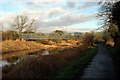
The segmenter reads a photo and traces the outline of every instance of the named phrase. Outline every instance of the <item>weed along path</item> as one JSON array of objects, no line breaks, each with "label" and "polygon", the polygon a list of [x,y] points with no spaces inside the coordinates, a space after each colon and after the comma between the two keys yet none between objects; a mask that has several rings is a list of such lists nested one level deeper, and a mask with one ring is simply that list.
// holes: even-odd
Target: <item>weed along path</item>
[{"label": "weed along path", "polygon": [[[93,58],[91,63],[90,64],[89,66],[88,64],[88,68],[86,68],[83,74],[82,78],[83,80],[89,78],[95,78],[100,79],[98,78],[103,78],[108,79],[106,78],[112,79],[116,78],[116,75],[113,63],[112,59],[108,51],[106,46],[105,45],[101,43],[101,44],[98,45],[97,51],[97,55]],[[81,80],[80,77],[78,80],[80,79]]]}]

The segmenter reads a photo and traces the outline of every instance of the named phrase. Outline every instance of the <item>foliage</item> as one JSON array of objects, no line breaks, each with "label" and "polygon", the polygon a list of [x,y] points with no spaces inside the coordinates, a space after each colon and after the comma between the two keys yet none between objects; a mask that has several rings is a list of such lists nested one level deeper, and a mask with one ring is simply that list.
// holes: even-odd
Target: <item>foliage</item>
[{"label": "foliage", "polygon": [[52,32],[59,35],[63,35],[64,33],[64,31],[60,30],[56,30]]},{"label": "foliage", "polygon": [[105,29],[102,33],[102,38],[104,43],[105,42],[106,43],[108,39],[110,36],[110,35]]},{"label": "foliage", "polygon": [[118,27],[119,33],[120,31],[120,1],[117,2],[113,4],[112,13],[112,19],[113,23],[115,23]]},{"label": "foliage", "polygon": [[116,46],[117,42],[118,44],[118,39],[120,36],[120,17],[119,19],[120,13],[120,1],[113,3],[115,2],[109,1],[111,2],[105,2],[105,3],[101,5],[98,15],[100,18],[101,19],[102,19],[104,23],[101,24],[103,24],[103,28],[107,29],[108,31],[111,35],[114,40]]},{"label": "foliage", "polygon": [[82,38],[83,41],[82,42],[85,46],[89,47],[93,45],[93,40],[94,36],[90,33],[85,33]]},{"label": "foliage", "polygon": [[16,31],[8,30],[10,31],[2,32],[2,40],[16,40],[19,36],[17,32]]},{"label": "foliage", "polygon": [[99,44],[98,43],[103,41],[102,35],[103,37],[102,32],[96,32],[95,34],[94,32],[94,36],[93,40],[95,44]]}]

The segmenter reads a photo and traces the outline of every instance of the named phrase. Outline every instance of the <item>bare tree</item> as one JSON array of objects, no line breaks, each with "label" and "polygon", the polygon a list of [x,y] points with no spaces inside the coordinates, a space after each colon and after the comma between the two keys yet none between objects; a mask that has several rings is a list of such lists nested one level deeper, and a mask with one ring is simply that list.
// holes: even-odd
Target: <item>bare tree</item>
[{"label": "bare tree", "polygon": [[27,16],[23,15],[19,15],[17,16],[16,17],[14,21],[14,24],[11,26],[15,26],[14,27],[18,32],[20,40],[22,39],[22,33],[25,29],[26,32],[29,32],[35,29],[32,27],[34,22],[35,22],[35,19],[34,19],[30,22],[29,18]]},{"label": "bare tree", "polygon": [[26,27],[25,32],[29,33],[33,32],[38,28],[34,26],[33,25],[36,20],[34,19],[32,19],[29,25]]},{"label": "bare tree", "polygon": [[25,28],[26,26],[27,28],[28,17],[23,15],[20,15],[16,16],[16,17],[14,21],[14,24],[11,26],[14,26],[17,31],[18,29],[18,32],[20,40],[21,40],[22,36],[22,32]]}]

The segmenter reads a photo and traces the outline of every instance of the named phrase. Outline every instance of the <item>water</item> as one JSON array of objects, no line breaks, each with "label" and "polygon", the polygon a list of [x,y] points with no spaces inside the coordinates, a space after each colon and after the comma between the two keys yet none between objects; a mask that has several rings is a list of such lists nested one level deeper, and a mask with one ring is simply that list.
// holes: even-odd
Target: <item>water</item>
[{"label": "water", "polygon": [[25,55],[20,57],[16,60],[11,62],[9,62],[6,60],[1,60],[0,63],[0,68],[3,68],[5,66],[15,65],[19,63],[23,60],[29,57],[38,57],[38,55]]},{"label": "water", "polygon": [[0,57],[2,59],[6,59],[14,56],[19,57],[25,55],[29,53],[39,52],[41,49],[36,49],[32,50],[28,50],[18,51],[13,52],[5,53],[1,55],[3,57]]},{"label": "water", "polygon": [[[29,51],[31,50],[20,51],[12,52],[3,54],[2,56],[1,54],[0,67],[1,68],[3,68],[5,66],[16,65],[23,60],[29,57],[37,57],[40,55],[33,55],[35,54],[31,55],[26,55],[29,53],[38,51],[39,53],[40,49],[39,50],[37,49],[38,50],[33,50]],[[49,51],[46,49],[45,48],[41,55],[49,55]],[[14,56],[19,58],[17,59],[15,59],[15,60],[11,62],[12,61],[7,61],[8,58],[12,58],[14,57]]]},{"label": "water", "polygon": [[49,55],[49,51],[45,49],[42,54],[43,55]]},{"label": "water", "polygon": [[0,68],[2,68],[2,67],[11,65],[11,63],[9,63],[9,62],[5,60],[1,60],[0,63]]}]

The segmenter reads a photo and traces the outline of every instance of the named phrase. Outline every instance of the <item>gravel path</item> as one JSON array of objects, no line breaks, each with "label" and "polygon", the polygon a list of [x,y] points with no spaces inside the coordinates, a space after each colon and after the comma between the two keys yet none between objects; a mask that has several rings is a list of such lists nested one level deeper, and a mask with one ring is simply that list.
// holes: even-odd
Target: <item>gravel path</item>
[{"label": "gravel path", "polygon": [[89,67],[85,69],[84,73],[82,78],[83,80],[87,78],[98,78],[96,79],[100,78],[104,78],[107,79],[105,78],[114,79],[116,78],[116,75],[113,63],[112,58],[110,56],[110,54],[109,54],[107,49],[105,45],[101,43],[101,44],[98,45],[97,55],[94,57],[90,65],[87,66]]}]

